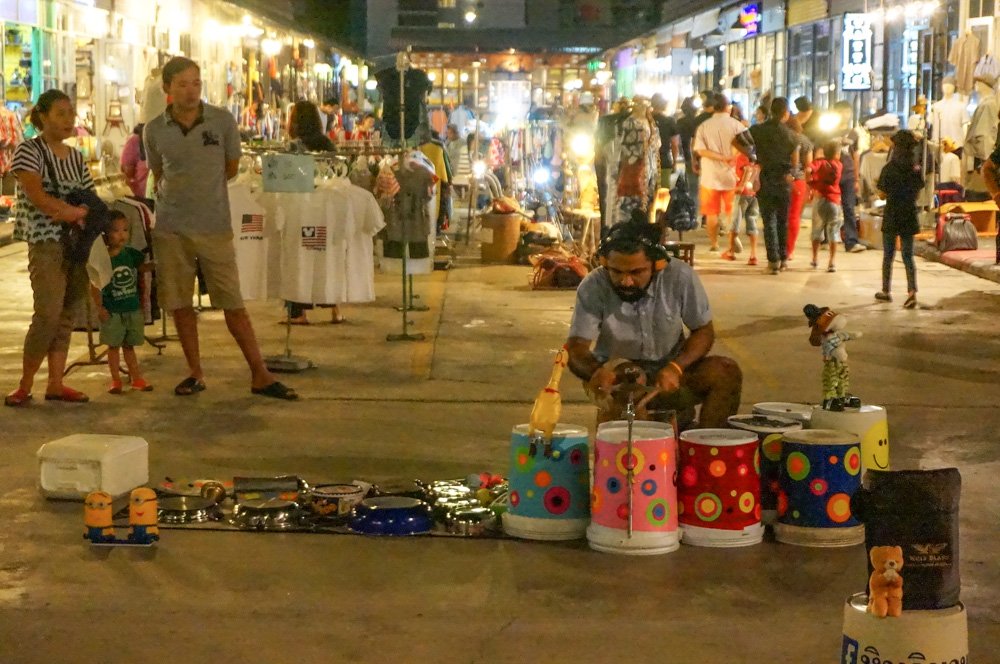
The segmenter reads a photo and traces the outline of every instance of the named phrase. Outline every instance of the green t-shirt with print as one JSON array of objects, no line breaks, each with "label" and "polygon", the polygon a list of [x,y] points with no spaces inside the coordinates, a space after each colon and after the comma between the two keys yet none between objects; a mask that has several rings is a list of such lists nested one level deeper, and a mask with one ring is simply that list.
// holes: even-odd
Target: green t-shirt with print
[{"label": "green t-shirt with print", "polygon": [[110,283],[102,289],[102,304],[109,313],[124,313],[138,311],[140,307],[139,286],[139,275],[138,268],[144,263],[144,257],[141,252],[131,247],[122,247],[117,255],[111,257],[112,275]]}]

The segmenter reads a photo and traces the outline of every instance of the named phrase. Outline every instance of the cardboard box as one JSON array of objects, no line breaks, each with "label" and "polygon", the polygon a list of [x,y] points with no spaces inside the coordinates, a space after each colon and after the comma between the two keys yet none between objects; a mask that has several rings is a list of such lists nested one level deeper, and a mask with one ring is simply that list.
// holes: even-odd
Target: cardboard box
[{"label": "cardboard box", "polygon": [[987,201],[983,202],[966,202],[945,204],[939,207],[939,214],[945,214],[952,212],[968,214],[978,234],[995,235],[997,230],[996,221],[997,213],[1000,209],[994,201]]},{"label": "cardboard box", "polygon": [[45,497],[74,500],[82,500],[92,491],[102,490],[115,497],[121,496],[148,482],[148,443],[141,437],[122,435],[88,434],[74,434],[42,445],[37,452],[39,463],[39,487]]}]

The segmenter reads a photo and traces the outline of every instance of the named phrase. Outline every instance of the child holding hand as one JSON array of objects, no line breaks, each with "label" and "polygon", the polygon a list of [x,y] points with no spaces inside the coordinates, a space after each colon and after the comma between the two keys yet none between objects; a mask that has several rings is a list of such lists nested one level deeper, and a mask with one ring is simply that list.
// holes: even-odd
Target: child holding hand
[{"label": "child holding hand", "polygon": [[121,394],[123,390],[120,372],[120,358],[122,354],[128,368],[132,390],[150,391],[154,388],[142,377],[134,347],[144,344],[144,318],[141,309],[139,285],[139,273],[151,270],[152,264],[144,264],[144,257],[141,252],[127,245],[129,238],[129,222],[121,212],[111,212],[108,229],[104,235],[112,267],[112,275],[110,283],[100,290],[92,286],[91,293],[98,310],[99,319],[101,323],[100,342],[108,346],[108,362],[112,380],[108,393]]}]

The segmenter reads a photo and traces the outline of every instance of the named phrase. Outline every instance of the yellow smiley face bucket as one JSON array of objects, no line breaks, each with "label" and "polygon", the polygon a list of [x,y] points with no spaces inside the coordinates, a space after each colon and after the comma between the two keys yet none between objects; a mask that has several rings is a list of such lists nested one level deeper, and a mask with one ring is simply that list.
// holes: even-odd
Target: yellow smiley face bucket
[{"label": "yellow smiley face bucket", "polygon": [[875,405],[864,405],[859,408],[848,408],[841,412],[825,410],[818,406],[813,409],[810,428],[837,429],[850,432],[861,438],[862,464],[862,472],[869,469],[888,470],[890,466],[890,454],[888,422],[885,408]]}]

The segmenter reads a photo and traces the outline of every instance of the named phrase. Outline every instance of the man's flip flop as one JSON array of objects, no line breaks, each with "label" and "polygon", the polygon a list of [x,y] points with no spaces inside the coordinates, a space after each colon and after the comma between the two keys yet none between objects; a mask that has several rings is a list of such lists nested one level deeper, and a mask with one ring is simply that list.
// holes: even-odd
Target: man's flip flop
[{"label": "man's flip flop", "polygon": [[64,386],[59,393],[46,393],[44,399],[48,401],[59,401],[71,403],[84,403],[89,402],[89,398],[86,394],[68,387]]},{"label": "man's flip flop", "polygon": [[206,386],[203,382],[193,377],[188,377],[176,386],[174,391],[175,395],[182,396],[192,395],[205,390]]},{"label": "man's flip flop", "polygon": [[299,397],[295,390],[286,386],[278,381],[276,381],[265,387],[261,388],[251,388],[252,394],[285,400],[297,400]]}]

